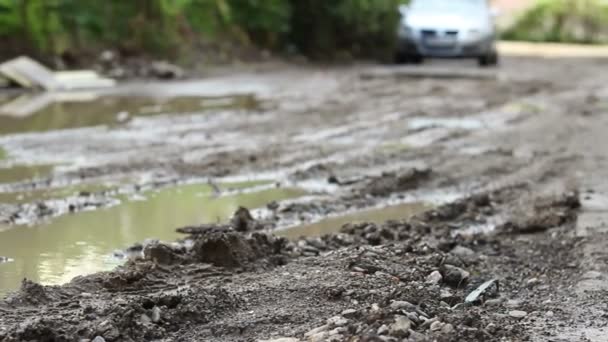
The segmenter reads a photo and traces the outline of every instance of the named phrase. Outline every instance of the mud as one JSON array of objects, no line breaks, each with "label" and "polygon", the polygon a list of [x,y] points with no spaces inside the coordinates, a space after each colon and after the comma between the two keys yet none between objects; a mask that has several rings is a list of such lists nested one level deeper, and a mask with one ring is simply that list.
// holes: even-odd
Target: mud
[{"label": "mud", "polygon": [[[169,189],[191,182],[217,184],[242,180],[269,180],[280,189],[299,188],[305,191],[296,197],[264,199],[231,207],[230,214],[244,206],[232,219],[193,221],[181,208],[164,204],[152,211],[164,218],[174,213],[183,219],[168,228],[176,241],[141,241],[132,247],[114,246],[130,256],[125,263],[109,271],[81,276],[84,272],[66,274],[60,286],[26,280],[0,303],[0,340],[77,341],[81,339],[113,341],[403,341],[602,341],[608,321],[604,299],[607,288],[606,240],[605,166],[607,79],[598,70],[606,65],[602,60],[506,58],[494,77],[409,77],[399,69],[360,66],[340,69],[300,70],[241,77],[239,87],[261,90],[254,95],[263,105],[246,111],[227,108],[176,115],[164,112],[135,118],[123,124],[0,136],[0,145],[7,153],[0,165],[56,165],[51,174],[3,183],[0,192],[9,194],[117,182],[122,196],[135,197],[142,191]],[[8,223],[7,232],[23,231],[27,239],[27,228],[19,223],[58,222],[67,216],[50,205],[49,210],[33,209],[39,202],[24,197],[20,202],[0,205],[0,217]],[[226,83],[211,81],[175,88],[190,95]],[[104,231],[116,233],[124,229],[124,223],[106,217]],[[0,272],[21,260],[1,250],[0,254],[13,260],[0,264]],[[102,202],[117,195],[111,190],[91,193]],[[35,213],[18,222],[8,218],[31,211]],[[104,211],[74,211],[71,217]]]}]

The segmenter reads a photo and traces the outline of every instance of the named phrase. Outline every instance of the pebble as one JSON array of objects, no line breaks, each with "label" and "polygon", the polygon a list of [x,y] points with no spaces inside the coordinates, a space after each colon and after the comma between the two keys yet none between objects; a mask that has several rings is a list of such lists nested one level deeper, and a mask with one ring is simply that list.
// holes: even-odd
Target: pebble
[{"label": "pebble", "polygon": [[158,306],[154,306],[153,310],[152,308],[151,321],[155,323],[156,323],[160,321],[161,317],[161,311],[159,307]]},{"label": "pebble", "polygon": [[256,342],[299,342],[300,340],[296,338],[276,338],[278,339],[264,340],[259,340]]},{"label": "pebble", "polygon": [[457,256],[461,257],[465,257],[474,256],[475,254],[476,253],[472,250],[466,247],[461,246],[457,246],[453,248],[450,253]]},{"label": "pebble", "polygon": [[389,331],[389,332],[391,336],[400,337],[407,337],[409,333],[410,328],[412,327],[412,323],[407,317],[399,315],[398,315],[396,316],[395,317],[395,322],[390,326]]},{"label": "pebble", "polygon": [[492,299],[485,301],[484,305],[487,306],[500,306],[502,304],[503,300],[499,298],[497,299]]},{"label": "pebble", "polygon": [[521,319],[525,318],[527,316],[527,312],[519,310],[511,310],[513,311],[509,311],[509,316],[514,318]]},{"label": "pebble", "polygon": [[455,266],[449,265],[443,265],[442,272],[443,279],[445,283],[451,286],[455,287],[460,286],[469,278],[470,274],[469,272],[461,268]]},{"label": "pebble", "polygon": [[511,299],[507,301],[505,305],[508,307],[513,308],[519,307],[522,304],[520,300]]},{"label": "pebble", "polygon": [[92,341],[93,342],[105,342],[105,339],[104,338],[100,336],[96,336]]},{"label": "pebble", "polygon": [[140,322],[143,324],[148,324],[152,322],[152,321],[148,315],[144,314],[142,314],[140,318]]},{"label": "pebble", "polygon": [[599,272],[595,271],[589,271],[582,275],[582,279],[600,279],[602,276],[603,275]]},{"label": "pebble", "polygon": [[547,313],[546,311],[546,316],[549,317],[553,317],[554,315],[553,311],[548,311]]},{"label": "pebble", "polygon": [[429,274],[426,278],[426,283],[429,284],[439,284],[443,278],[440,272],[438,271],[433,271],[433,272]]},{"label": "pebble", "polygon": [[445,335],[451,335],[455,330],[453,325],[448,323],[445,323],[441,329],[441,333]]},{"label": "pebble", "polygon": [[532,278],[527,281],[527,286],[529,287],[533,287],[537,285],[541,282],[538,278]]},{"label": "pebble", "polygon": [[394,310],[404,310],[410,312],[416,311],[416,306],[409,302],[405,301],[394,301],[390,304],[390,308]]},{"label": "pebble", "polygon": [[379,335],[385,335],[389,333],[389,327],[385,324],[384,324],[378,328],[377,333]]},{"label": "pebble", "polygon": [[344,317],[348,318],[352,318],[356,316],[358,312],[357,310],[353,309],[349,309],[345,310],[340,314]]},{"label": "pebble", "polygon": [[325,325],[318,327],[311,330],[304,335],[306,337],[310,337],[314,335],[316,335],[322,332],[324,332],[329,328],[328,325]]},{"label": "pebble", "polygon": [[327,320],[327,325],[335,327],[340,327],[344,326],[348,324],[348,319],[345,318],[341,316],[335,316],[333,317],[332,317]]}]

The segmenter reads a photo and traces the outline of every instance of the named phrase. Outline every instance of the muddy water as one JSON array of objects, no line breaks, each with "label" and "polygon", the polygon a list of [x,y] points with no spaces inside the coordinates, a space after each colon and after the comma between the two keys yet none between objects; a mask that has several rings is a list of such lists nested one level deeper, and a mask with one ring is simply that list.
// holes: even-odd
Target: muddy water
[{"label": "muddy water", "polygon": [[41,94],[29,94],[0,102],[0,134],[49,131],[63,129],[103,125],[115,125],[126,122],[132,117],[160,114],[194,113],[212,110],[230,109],[237,110],[252,110],[258,108],[258,103],[254,95],[240,95],[216,97],[187,97],[165,98],[109,96],[100,96],[89,93],[78,93],[60,94],[45,93]]},{"label": "muddy water", "polygon": [[22,181],[39,178],[49,175],[54,167],[47,165],[41,165],[29,166],[19,165],[8,168],[0,168],[0,184],[5,183],[10,183]]},{"label": "muddy water", "polygon": [[422,202],[402,204],[379,209],[374,209],[357,212],[346,215],[328,218],[312,224],[294,227],[279,231],[277,234],[291,239],[296,239],[301,237],[316,236],[321,236],[326,234],[339,232],[341,227],[347,223],[367,222],[378,223],[382,223],[389,220],[397,220],[406,219],[416,214],[423,212],[432,208],[432,205]]},{"label": "muddy water", "polygon": [[301,190],[285,188],[262,188],[258,191],[245,191],[215,198],[209,185],[187,185],[144,194],[146,198],[125,200],[122,204],[114,207],[59,217],[46,224],[30,227],[0,227],[0,256],[11,258],[12,262],[0,263],[0,294],[16,289],[24,277],[45,284],[58,284],[66,282],[76,276],[111,269],[125,261],[113,256],[113,252],[149,238],[171,241],[181,237],[173,230],[177,227],[200,223],[207,223],[227,220],[240,205],[250,208],[262,207],[271,201],[297,197],[302,194]]}]

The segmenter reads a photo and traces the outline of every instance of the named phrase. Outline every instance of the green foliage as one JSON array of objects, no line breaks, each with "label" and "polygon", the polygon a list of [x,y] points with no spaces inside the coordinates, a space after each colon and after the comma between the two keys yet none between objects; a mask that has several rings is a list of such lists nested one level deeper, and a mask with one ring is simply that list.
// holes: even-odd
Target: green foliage
[{"label": "green foliage", "polygon": [[291,0],[293,6],[291,40],[304,54],[316,57],[349,56],[356,57],[371,57],[383,59],[391,58],[396,38],[395,33],[399,20],[398,5],[404,1],[394,0],[377,1],[373,0],[336,0],[332,1],[316,0]]},{"label": "green foliage", "polygon": [[366,57],[386,57],[392,54],[397,24],[399,19],[398,6],[404,0],[155,0],[0,0],[0,37],[22,37],[22,42],[43,53],[59,54],[65,51],[76,53],[94,52],[106,48],[116,48],[126,52],[173,56],[202,39],[206,41],[225,40],[283,51],[294,50],[313,57],[328,58],[339,56]]},{"label": "green foliage", "polygon": [[514,40],[559,42],[582,43],[608,43],[608,2],[601,0],[543,0],[538,2],[518,19],[513,26],[504,32],[503,38]]}]

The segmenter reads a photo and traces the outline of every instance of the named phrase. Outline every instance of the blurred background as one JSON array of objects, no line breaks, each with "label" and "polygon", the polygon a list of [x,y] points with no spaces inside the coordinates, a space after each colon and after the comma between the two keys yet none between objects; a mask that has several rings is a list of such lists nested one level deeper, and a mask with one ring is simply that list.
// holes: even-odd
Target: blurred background
[{"label": "blurred background", "polygon": [[[333,1],[313,0],[106,0],[0,0],[0,58],[4,60],[26,53],[54,68],[90,67],[99,62],[100,54],[105,51],[106,59],[116,58],[127,65],[130,58],[163,58],[189,67],[209,64],[242,62],[263,60],[276,56],[318,60],[347,61],[361,58],[389,61],[394,53],[397,26],[400,19],[397,8],[408,0],[337,0]],[[563,42],[592,44],[606,42],[608,38],[608,1],[602,0],[492,0],[491,5],[496,9],[502,38],[510,40]],[[122,76],[115,69],[114,76]]]}]

